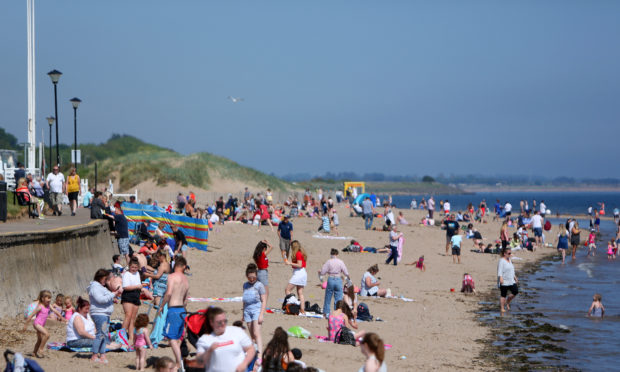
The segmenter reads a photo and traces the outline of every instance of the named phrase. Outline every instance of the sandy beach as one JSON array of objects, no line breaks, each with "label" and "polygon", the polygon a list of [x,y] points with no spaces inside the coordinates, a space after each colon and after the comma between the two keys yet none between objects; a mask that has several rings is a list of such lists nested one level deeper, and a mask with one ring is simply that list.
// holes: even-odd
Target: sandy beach
[{"label": "sandy beach", "polygon": [[[358,286],[365,270],[375,263],[379,264],[382,288],[389,287],[394,295],[414,299],[411,303],[398,299],[359,298],[369,305],[371,314],[384,321],[360,322],[358,328],[378,333],[392,348],[385,353],[389,371],[436,370],[492,370],[493,366],[477,358],[482,346],[476,341],[490,336],[487,329],[478,324],[475,318],[478,296],[460,294],[461,281],[465,271],[473,276],[478,292],[495,290],[498,255],[472,253],[472,240],[464,239],[462,247],[462,264],[453,264],[451,257],[445,256],[445,231],[439,228],[418,225],[425,211],[402,210],[411,225],[398,227],[404,234],[403,261],[397,266],[384,264],[387,254],[357,253],[340,253],[340,257],[346,264],[354,282]],[[270,262],[269,272],[270,292],[268,307],[279,308],[291,273],[291,267],[283,264],[277,245],[277,235],[266,225],[258,233],[256,227],[235,223],[216,226],[209,236],[209,252],[189,251],[188,259],[193,273],[190,279],[190,297],[232,297],[241,295],[245,268],[258,241],[266,238],[276,247],[269,256]],[[388,243],[388,232],[364,230],[362,217],[349,217],[348,209],[339,206],[339,236],[348,239],[330,239],[316,238],[319,219],[297,218],[292,221],[294,228],[293,239],[298,239],[308,252],[308,285],[305,291],[306,299],[323,307],[324,292],[320,287],[317,271],[328,258],[331,248],[343,249],[352,237],[364,246],[381,247]],[[326,335],[327,320],[266,313],[262,331],[263,341],[267,343],[276,327],[302,326],[313,334],[311,339],[289,338],[290,346],[302,349],[304,363],[328,371],[357,371],[365,359],[358,348],[319,342],[313,335]],[[94,370],[120,371],[134,368],[135,353],[108,353],[109,365],[92,364],[88,359],[91,355],[54,351],[48,351],[45,358],[38,360],[46,371],[65,371],[69,368],[77,371]],[[37,337],[31,325],[22,333],[23,319],[4,318],[0,322],[0,347],[29,354]],[[242,319],[242,303],[188,303],[188,311],[194,311],[212,305],[220,306],[226,310],[230,321]],[[519,266],[555,251],[550,247],[533,252],[516,251],[515,266]],[[485,243],[492,243],[499,235],[500,221],[476,225],[483,236]],[[65,342],[65,324],[48,321],[51,342]],[[151,363],[159,356],[172,356],[171,348],[162,347],[147,352],[147,358]],[[425,255],[426,273],[402,263],[414,261],[421,255]],[[122,308],[117,304],[112,319],[122,319]],[[384,219],[375,217],[374,226],[380,229]],[[109,267],[111,262],[102,262],[101,267]],[[144,304],[140,311],[147,311]]]}]

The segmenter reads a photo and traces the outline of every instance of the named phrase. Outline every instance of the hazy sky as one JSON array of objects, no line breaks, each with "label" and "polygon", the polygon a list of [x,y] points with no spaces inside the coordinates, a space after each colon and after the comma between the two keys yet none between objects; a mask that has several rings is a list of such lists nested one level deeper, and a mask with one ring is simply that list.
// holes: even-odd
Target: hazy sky
[{"label": "hazy sky", "polygon": [[[48,139],[46,116],[53,115],[53,87],[46,73],[54,68],[63,72],[58,88],[61,143],[73,142],[73,110],[68,100],[76,95],[84,101],[78,110],[78,142],[103,142],[113,133],[130,134],[185,154],[206,150],[264,171],[273,173],[347,171],[394,174],[507,173],[584,177],[617,177],[620,145],[620,1],[377,1],[97,1],[36,1],[37,141],[43,128]],[[0,1],[0,126],[26,141],[27,99],[26,0]],[[227,96],[244,97],[244,102],[232,103]]]}]

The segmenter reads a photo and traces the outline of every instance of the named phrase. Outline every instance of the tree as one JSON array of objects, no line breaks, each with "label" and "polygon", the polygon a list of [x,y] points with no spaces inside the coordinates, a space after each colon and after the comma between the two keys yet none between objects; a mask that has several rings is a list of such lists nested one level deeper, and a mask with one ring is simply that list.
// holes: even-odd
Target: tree
[{"label": "tree", "polygon": [[428,175],[426,175],[422,178],[422,182],[432,183],[435,182],[435,179],[432,177]]},{"label": "tree", "polygon": [[18,142],[17,138],[13,135],[7,132],[6,132],[4,128],[0,128],[0,149],[7,149],[14,150],[18,148]]}]

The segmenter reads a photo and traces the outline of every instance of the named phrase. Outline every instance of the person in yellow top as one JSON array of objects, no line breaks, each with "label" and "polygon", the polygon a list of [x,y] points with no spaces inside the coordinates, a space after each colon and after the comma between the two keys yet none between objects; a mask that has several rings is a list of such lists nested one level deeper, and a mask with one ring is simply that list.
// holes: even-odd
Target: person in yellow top
[{"label": "person in yellow top", "polygon": [[72,216],[75,216],[77,209],[78,201],[78,197],[81,191],[80,188],[80,178],[77,174],[75,168],[71,168],[70,173],[67,180],[67,192]]}]

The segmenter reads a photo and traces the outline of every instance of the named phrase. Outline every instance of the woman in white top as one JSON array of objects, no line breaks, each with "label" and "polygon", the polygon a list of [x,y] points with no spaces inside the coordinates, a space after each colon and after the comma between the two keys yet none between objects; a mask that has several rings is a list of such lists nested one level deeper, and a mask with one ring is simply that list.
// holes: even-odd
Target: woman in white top
[{"label": "woman in white top", "polygon": [[251,340],[241,327],[227,326],[228,319],[225,312],[221,308],[213,307],[207,310],[206,319],[200,333],[203,334],[196,343],[197,355],[196,360],[205,365],[205,372],[229,372],[231,371],[242,372],[246,371],[248,366],[255,356],[256,352]]},{"label": "woman in white top", "polygon": [[141,303],[140,298],[142,286],[139,270],[140,266],[138,259],[136,257],[132,257],[129,264],[129,269],[124,272],[122,276],[122,283],[123,291],[121,297],[121,301],[125,316],[123,322],[123,329],[127,330],[130,344],[133,344],[134,330],[134,323]]},{"label": "woman in white top", "polygon": [[387,367],[384,362],[385,348],[383,341],[376,333],[366,333],[362,339],[360,346],[361,352],[367,358],[365,364],[357,372],[387,372]]},{"label": "woman in white top", "polygon": [[[503,314],[506,310],[510,310],[510,303],[518,293],[518,280],[515,271],[514,266],[511,261],[511,248],[504,248],[502,252],[502,256],[499,261],[497,274],[501,296],[500,299],[500,312]],[[507,294],[510,289],[511,295],[506,298]]]},{"label": "woman in white top", "polygon": [[362,278],[361,285],[360,296],[374,296],[385,297],[387,294],[387,290],[379,288],[380,283],[375,276],[379,270],[377,263],[368,269],[364,274]]},{"label": "woman in white top", "polygon": [[66,345],[71,348],[91,348],[95,339],[95,325],[89,314],[90,308],[90,302],[79,297],[77,301],[77,311],[72,315],[67,324],[66,331],[67,334],[66,339]]}]

